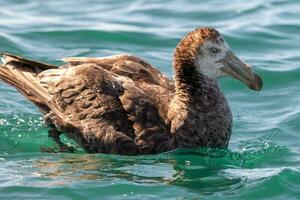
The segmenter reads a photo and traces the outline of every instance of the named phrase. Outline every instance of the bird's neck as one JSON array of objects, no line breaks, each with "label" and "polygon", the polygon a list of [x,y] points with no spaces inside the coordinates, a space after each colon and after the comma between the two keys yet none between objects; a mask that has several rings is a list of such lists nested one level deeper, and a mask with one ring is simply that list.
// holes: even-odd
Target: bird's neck
[{"label": "bird's neck", "polygon": [[[199,125],[203,124],[205,120],[209,120],[207,113],[217,113],[219,104],[218,99],[222,94],[219,89],[217,81],[213,80],[199,72],[196,66],[188,62],[175,62],[174,65],[175,93],[169,108],[168,117],[171,123],[171,129],[170,131],[174,138],[175,146],[180,147],[192,147],[197,146],[202,137],[205,132]],[[190,141],[192,137],[195,141]]]},{"label": "bird's neck", "polygon": [[[202,93],[202,88],[205,76],[197,70],[196,59],[197,61],[197,52],[195,47],[191,49],[191,45],[186,45],[183,39],[177,46],[174,53],[173,62],[173,69],[175,85],[175,97],[181,95],[186,96],[187,100],[190,101],[197,97],[199,93]],[[195,45],[195,42],[191,43]]]},{"label": "bird's neck", "polygon": [[186,68],[182,68],[174,70],[175,72],[175,78],[174,76],[175,84],[175,94],[177,95],[184,94],[189,96],[189,98],[190,98],[194,97],[197,93],[201,92],[201,81],[202,75],[195,70],[194,66],[190,66]]},{"label": "bird's neck", "polygon": [[173,67],[175,84],[175,93],[174,98],[178,98],[185,103],[190,105],[187,106],[191,106],[206,92],[207,92],[206,88],[206,84],[209,78],[204,75],[197,70],[197,67],[192,60],[180,59],[174,59]]}]

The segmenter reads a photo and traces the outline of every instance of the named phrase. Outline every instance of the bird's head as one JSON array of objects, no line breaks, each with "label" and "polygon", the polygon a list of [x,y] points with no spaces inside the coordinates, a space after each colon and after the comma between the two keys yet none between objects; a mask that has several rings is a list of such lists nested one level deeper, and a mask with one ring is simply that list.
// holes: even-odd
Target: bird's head
[{"label": "bird's head", "polygon": [[230,76],[246,84],[250,88],[254,90],[259,91],[262,87],[262,80],[259,75],[255,73],[250,65],[244,62],[235,55],[232,51],[229,46],[224,39],[216,29],[212,28],[199,28],[187,34],[181,41],[176,48],[174,56],[174,67],[179,63],[186,65],[181,67],[192,67],[199,72],[213,79]]}]

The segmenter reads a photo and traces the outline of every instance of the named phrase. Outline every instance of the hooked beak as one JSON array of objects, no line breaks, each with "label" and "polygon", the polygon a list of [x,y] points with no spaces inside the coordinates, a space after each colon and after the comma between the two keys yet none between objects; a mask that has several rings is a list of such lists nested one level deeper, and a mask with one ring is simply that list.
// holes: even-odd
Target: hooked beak
[{"label": "hooked beak", "polygon": [[222,71],[236,79],[246,84],[250,89],[258,91],[262,89],[263,82],[260,76],[254,72],[252,71],[252,67],[248,64],[244,62],[236,56],[231,52],[228,52],[225,58],[220,61],[225,65],[225,66],[221,68]]}]

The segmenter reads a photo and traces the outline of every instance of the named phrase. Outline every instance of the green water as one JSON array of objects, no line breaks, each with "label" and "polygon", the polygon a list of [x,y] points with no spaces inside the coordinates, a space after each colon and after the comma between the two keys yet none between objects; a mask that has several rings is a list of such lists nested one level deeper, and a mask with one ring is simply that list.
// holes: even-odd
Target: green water
[{"label": "green water", "polygon": [[158,0],[122,1],[70,0],[48,1],[26,0],[0,0],[0,51],[7,51],[51,63],[61,64],[55,59],[70,56],[103,56],[122,53],[130,53],[143,57],[168,75],[172,74],[171,68],[172,52],[176,44],[185,33],[199,26],[214,26],[221,32],[236,54],[253,65],[257,72],[261,74],[264,80],[264,89],[259,93],[248,90],[245,86],[234,80],[222,80],[221,84],[232,109],[234,117],[234,124],[229,150],[213,150],[205,149],[183,150],[157,155],[132,157],[109,155],[88,155],[77,147],[77,154],[49,154],[40,152],[40,147],[54,147],[53,141],[47,138],[47,130],[43,125],[41,115],[34,107],[12,88],[0,83],[0,199],[159,199],[300,199],[300,26],[300,2],[296,0],[255,0],[251,1],[237,0],[208,0],[202,1],[192,0],[172,1]]}]

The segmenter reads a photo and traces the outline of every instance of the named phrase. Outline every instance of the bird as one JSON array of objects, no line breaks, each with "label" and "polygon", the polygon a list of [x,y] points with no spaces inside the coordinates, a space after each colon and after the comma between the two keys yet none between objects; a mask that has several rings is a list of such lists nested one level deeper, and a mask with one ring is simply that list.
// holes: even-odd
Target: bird
[{"label": "bird", "polygon": [[254,71],[252,66],[246,63],[236,56],[219,31],[211,27],[201,27],[193,30],[180,40],[174,51],[172,68],[173,72],[173,79],[169,78],[152,65],[139,57],[127,54],[91,58],[85,57],[70,57],[61,59],[65,64],[58,66],[28,59],[9,53],[1,53],[0,79],[6,83],[14,87],[39,109],[43,115],[45,123],[48,127],[48,135],[55,141],[61,152],[74,152],[72,148],[61,141],[60,136],[64,134],[75,141],[88,153],[97,153],[127,155],[141,155],[161,153],[180,148],[206,147],[211,148],[228,148],[232,127],[232,114],[228,103],[219,85],[218,79],[225,77],[231,77],[245,84],[251,89],[257,91],[261,90],[263,83],[262,78]]}]

